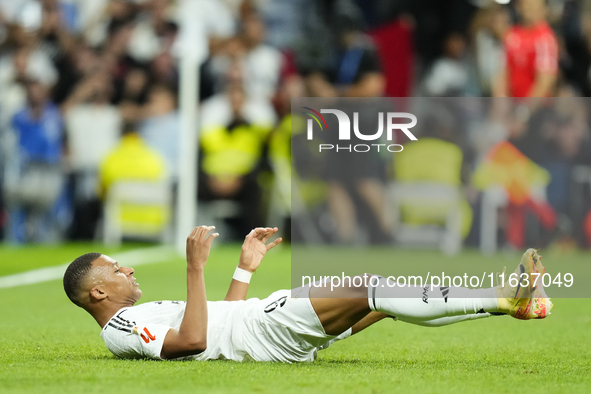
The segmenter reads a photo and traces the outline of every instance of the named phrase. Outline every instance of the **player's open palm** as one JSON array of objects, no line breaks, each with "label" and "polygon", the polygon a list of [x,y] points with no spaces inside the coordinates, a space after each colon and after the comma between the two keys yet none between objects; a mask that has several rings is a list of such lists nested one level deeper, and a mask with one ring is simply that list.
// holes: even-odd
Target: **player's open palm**
[{"label": "player's open palm", "polygon": [[217,233],[209,233],[216,228],[213,226],[198,226],[200,227],[195,227],[187,239],[186,250],[186,255],[188,266],[195,268],[203,268],[206,264],[210,252],[212,241],[220,235]]},{"label": "player's open palm", "polygon": [[274,235],[278,230],[278,228],[255,228],[247,235],[243,244],[239,263],[239,267],[250,272],[254,272],[259,266],[266,253],[282,241],[281,237],[268,244],[266,244],[270,237]]}]

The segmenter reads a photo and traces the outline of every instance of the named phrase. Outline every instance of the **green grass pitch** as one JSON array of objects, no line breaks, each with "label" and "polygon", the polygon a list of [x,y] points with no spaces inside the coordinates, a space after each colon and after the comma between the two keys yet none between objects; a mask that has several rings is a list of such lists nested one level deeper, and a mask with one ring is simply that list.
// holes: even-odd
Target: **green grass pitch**
[{"label": "green grass pitch", "polygon": [[[506,317],[495,317],[438,328],[418,327],[388,319],[351,338],[336,344],[320,353],[317,362],[298,364],[240,363],[224,361],[196,362],[121,361],[110,354],[99,337],[100,329],[92,318],[69,302],[63,292],[61,280],[0,290],[0,393],[153,393],[157,392],[224,393],[394,393],[591,393],[591,309],[588,299],[556,299],[553,314],[543,321],[519,321]],[[165,262],[137,267],[135,275],[144,293],[141,302],[185,298],[185,265],[181,258],[173,258]],[[105,250],[100,247],[80,244],[56,248],[29,247],[25,249],[0,248],[0,276],[39,267],[62,264],[86,251]],[[285,247],[271,252],[253,278],[249,296],[264,297],[273,291],[290,286],[290,249]],[[239,246],[221,246],[213,250],[205,272],[209,300],[223,299],[239,255]],[[434,259],[436,252],[412,252],[412,259]],[[560,264],[557,256],[547,255],[543,261],[549,269]],[[513,266],[520,258],[516,254],[510,262],[498,255],[499,265]],[[584,258],[591,262],[590,255],[580,253],[567,258]],[[465,253],[456,258],[472,259],[475,254]]]}]

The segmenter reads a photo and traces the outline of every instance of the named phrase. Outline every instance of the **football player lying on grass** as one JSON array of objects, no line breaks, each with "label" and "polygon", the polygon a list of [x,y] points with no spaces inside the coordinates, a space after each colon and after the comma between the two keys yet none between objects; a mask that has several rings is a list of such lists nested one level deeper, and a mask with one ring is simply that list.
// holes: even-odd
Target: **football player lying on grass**
[{"label": "football player lying on grass", "polygon": [[[377,276],[378,286],[354,287],[344,285],[337,288],[308,286],[292,290],[278,290],[265,299],[246,298],[251,273],[258,268],[267,251],[279,244],[282,238],[267,243],[278,228],[256,228],[246,235],[238,266],[224,301],[207,302],[204,273],[212,242],[218,235],[211,226],[195,227],[187,240],[187,301],[168,301],[150,302],[134,306],[142,294],[132,268],[122,266],[116,261],[99,253],[89,253],[79,257],[70,264],[64,276],[64,288],[70,300],[87,311],[102,328],[101,336],[112,353],[123,358],[184,359],[204,360],[217,359],[293,362],[313,361],[319,350],[324,349],[336,341],[346,338],[387,317],[419,325],[437,326],[502,314],[521,319],[544,318],[553,306],[541,287],[504,284],[494,288],[473,290],[455,287],[449,289],[416,287],[396,288],[385,286],[387,279]],[[530,248],[523,256],[515,273],[531,275],[545,272],[536,251]],[[422,299],[426,291],[427,303]]]}]

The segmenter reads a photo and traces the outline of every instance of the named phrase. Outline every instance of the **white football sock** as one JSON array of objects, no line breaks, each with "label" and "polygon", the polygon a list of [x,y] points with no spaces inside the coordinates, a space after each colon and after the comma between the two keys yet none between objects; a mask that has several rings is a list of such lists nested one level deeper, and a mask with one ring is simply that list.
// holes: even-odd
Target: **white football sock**
[{"label": "white football sock", "polygon": [[437,327],[444,326],[460,322],[490,317],[491,313],[485,312],[483,313],[471,314],[465,315],[451,316],[430,320],[416,320],[407,318],[403,321],[403,318],[397,319],[398,320],[413,324],[430,327]]},{"label": "white football sock", "polygon": [[368,287],[368,302],[371,310],[381,312],[397,318],[403,321],[428,321],[451,316],[466,315],[488,312],[496,312],[499,307],[495,288],[485,289],[470,289],[458,287],[434,287],[431,291],[431,284],[424,287],[417,286],[391,287],[392,282],[387,282],[387,278],[380,278],[376,287]]}]

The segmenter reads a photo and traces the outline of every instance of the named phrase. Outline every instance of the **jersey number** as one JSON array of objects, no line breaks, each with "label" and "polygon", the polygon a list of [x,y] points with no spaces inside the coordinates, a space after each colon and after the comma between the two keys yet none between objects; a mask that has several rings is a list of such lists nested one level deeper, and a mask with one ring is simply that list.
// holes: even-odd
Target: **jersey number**
[{"label": "jersey number", "polygon": [[287,296],[284,296],[265,307],[264,311],[265,313],[269,313],[273,311],[279,307],[281,307],[285,305],[287,298]]},{"label": "jersey number", "polygon": [[140,334],[141,338],[143,339],[145,343],[149,343],[151,339],[152,340],[155,340],[156,338],[156,337],[152,335],[146,327],[145,326],[143,330],[144,332]]}]

